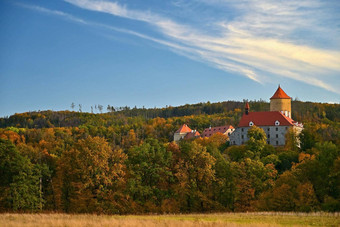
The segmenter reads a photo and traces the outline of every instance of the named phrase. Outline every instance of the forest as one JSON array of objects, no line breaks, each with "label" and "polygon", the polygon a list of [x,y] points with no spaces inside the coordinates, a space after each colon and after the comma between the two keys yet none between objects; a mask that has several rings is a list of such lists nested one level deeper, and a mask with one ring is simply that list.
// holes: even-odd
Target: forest
[{"label": "forest", "polygon": [[[188,124],[192,128],[202,132],[204,128],[230,124],[236,127],[243,113],[244,102],[232,101],[216,103],[203,103],[173,107],[145,109],[124,107],[116,108],[109,106],[106,113],[87,113],[79,111],[41,111],[21,113],[0,119],[0,212],[55,212],[112,214],[171,213],[212,212],[229,211],[241,212],[252,211],[299,211],[303,212],[322,211],[334,212],[340,210],[340,104],[331,104],[296,101],[292,102],[292,119],[304,123],[304,129],[299,136],[292,131],[286,134],[286,147],[276,147],[266,144],[266,135],[263,130],[254,126],[248,133],[249,143],[239,146],[229,146],[228,137],[218,133],[208,138],[198,138],[177,143],[172,142],[174,132],[183,124]],[[269,103],[261,101],[249,101],[251,111],[269,111]]]}]

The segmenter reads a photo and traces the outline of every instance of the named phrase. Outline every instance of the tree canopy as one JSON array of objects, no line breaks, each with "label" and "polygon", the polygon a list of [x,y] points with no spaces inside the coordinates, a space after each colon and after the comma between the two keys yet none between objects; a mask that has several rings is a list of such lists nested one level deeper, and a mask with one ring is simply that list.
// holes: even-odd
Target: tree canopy
[{"label": "tree canopy", "polygon": [[[286,134],[287,146],[275,147],[266,143],[266,134],[259,127],[252,127],[248,132],[249,141],[245,145],[229,147],[228,136],[217,133],[208,138],[195,138],[173,143],[173,133],[183,124],[188,124],[192,128],[202,132],[205,128],[229,124],[236,126],[242,114],[243,103],[230,101],[221,103],[205,103],[156,109],[120,108],[110,106],[109,113],[100,114],[64,111],[50,111],[23,113],[0,119],[0,211],[51,211],[55,212],[124,214],[131,213],[163,213],[229,211],[340,211],[340,105],[292,101],[293,119],[304,123],[304,129],[298,137],[293,131]],[[253,110],[263,111],[270,107],[268,103],[260,101],[250,103]]]}]

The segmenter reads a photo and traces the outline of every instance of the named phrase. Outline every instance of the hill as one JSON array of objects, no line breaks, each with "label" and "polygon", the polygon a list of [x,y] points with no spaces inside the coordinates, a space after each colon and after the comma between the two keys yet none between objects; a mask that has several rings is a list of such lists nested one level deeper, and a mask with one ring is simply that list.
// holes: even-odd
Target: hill
[{"label": "hill", "polygon": [[[228,146],[228,137],[218,133],[209,138],[198,138],[173,144],[173,133],[184,123],[200,131],[207,127],[228,124],[237,125],[243,111],[244,103],[229,101],[218,103],[204,103],[157,109],[120,108],[110,113],[97,114],[66,111],[44,111],[23,113],[0,119],[0,174],[2,178],[0,182],[0,212],[27,211],[46,211],[76,213],[119,214],[211,212],[232,211],[238,212],[253,211],[340,211],[340,105],[292,101],[293,119],[304,123],[305,128],[298,138],[301,142],[300,148],[296,143],[296,135],[288,133],[285,147],[274,147],[254,138],[253,143],[239,146]],[[251,111],[269,110],[269,104],[262,101],[250,101]]]}]

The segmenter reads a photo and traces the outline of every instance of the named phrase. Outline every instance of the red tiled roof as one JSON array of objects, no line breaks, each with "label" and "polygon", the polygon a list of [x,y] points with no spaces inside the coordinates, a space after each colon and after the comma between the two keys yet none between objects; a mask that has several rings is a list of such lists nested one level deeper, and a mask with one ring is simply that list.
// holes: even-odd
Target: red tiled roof
[{"label": "red tiled roof", "polygon": [[190,139],[195,138],[200,136],[200,133],[197,131],[193,131],[195,132],[191,132],[187,134],[184,138],[185,139]]},{"label": "red tiled roof", "polygon": [[281,112],[277,111],[269,111],[267,112],[249,112],[248,115],[244,114],[243,115],[239,123],[238,127],[249,127],[249,122],[252,121],[254,125],[259,126],[275,126],[275,122],[279,120],[280,126],[290,126],[294,125],[294,121],[291,119],[282,114]]},{"label": "red tiled roof", "polygon": [[174,133],[188,133],[192,131],[186,124],[184,124]]},{"label": "red tiled roof", "polygon": [[280,85],[277,90],[274,94],[270,99],[290,99],[292,98],[288,96],[280,87]]},{"label": "red tiled roof", "polygon": [[221,126],[210,128],[206,128],[202,133],[202,137],[209,137],[215,133],[219,132],[223,134],[224,133],[229,129],[234,129],[234,127],[230,125],[225,125],[227,126]]}]

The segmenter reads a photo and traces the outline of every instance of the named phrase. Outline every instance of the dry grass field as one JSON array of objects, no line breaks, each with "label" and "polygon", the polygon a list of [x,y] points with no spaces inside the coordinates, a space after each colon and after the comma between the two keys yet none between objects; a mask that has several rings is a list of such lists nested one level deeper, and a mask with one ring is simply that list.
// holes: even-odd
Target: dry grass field
[{"label": "dry grass field", "polygon": [[283,213],[265,212],[263,213],[230,213],[208,214],[167,215],[129,215],[125,216],[113,215],[101,215],[81,214],[77,215],[63,214],[14,214],[10,213],[0,214],[0,226],[37,226],[41,227],[50,226],[70,226],[74,227],[81,226],[122,226],[126,227],[135,226],[156,227],[171,226],[187,227],[202,226],[269,226],[340,226],[340,213],[333,214],[327,213]]}]

